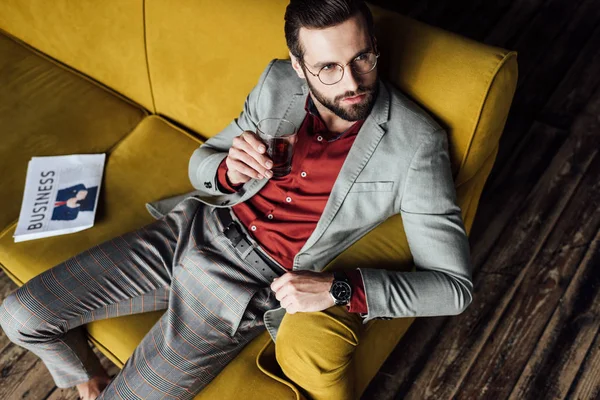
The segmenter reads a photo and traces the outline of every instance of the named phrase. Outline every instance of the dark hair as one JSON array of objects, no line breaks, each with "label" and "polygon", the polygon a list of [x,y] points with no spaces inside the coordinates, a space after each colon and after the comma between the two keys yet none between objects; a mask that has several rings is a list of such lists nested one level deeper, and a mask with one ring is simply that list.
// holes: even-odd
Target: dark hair
[{"label": "dark hair", "polygon": [[371,38],[374,36],[373,31],[373,18],[369,8],[363,0],[291,0],[289,5],[287,6],[284,18],[285,21],[284,28],[287,45],[291,53],[301,61],[304,55],[304,50],[301,45],[299,39],[299,32],[301,27],[312,29],[323,29],[337,25],[342,23],[361,12],[367,22],[367,30]]}]

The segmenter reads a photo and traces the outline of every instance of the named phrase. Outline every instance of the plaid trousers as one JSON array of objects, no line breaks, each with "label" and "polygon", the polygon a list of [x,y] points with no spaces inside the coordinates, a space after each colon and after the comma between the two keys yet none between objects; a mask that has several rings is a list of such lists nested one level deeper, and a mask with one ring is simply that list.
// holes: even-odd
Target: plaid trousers
[{"label": "plaid trousers", "polygon": [[[33,352],[45,363],[58,387],[64,388],[88,381],[101,367],[87,340],[83,325],[95,320],[165,309],[167,310],[146,335],[123,367],[97,399],[192,399],[254,338],[265,330],[262,316],[266,310],[279,307],[279,303],[269,286],[272,280],[243,260],[245,255],[236,250],[226,236],[212,206],[188,198],[181,202],[165,216],[143,227],[99,244],[38,275],[10,294],[0,306],[0,324],[11,341]],[[263,252],[271,265],[279,266],[282,276],[287,270]]]}]

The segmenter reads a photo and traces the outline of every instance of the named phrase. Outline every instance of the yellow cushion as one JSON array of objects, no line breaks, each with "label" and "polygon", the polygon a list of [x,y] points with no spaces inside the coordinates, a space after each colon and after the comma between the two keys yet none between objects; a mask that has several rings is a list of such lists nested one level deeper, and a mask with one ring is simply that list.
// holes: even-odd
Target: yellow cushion
[{"label": "yellow cushion", "polygon": [[100,1],[42,0],[1,0],[0,5],[0,28],[54,58],[105,84],[141,104],[149,110],[153,110],[152,99],[146,64],[144,41],[144,0],[104,0]]},{"label": "yellow cushion", "polygon": [[498,144],[516,88],[517,78],[517,52],[488,45],[372,5],[381,55],[381,72],[399,88],[432,114],[449,133],[451,158],[455,182],[458,187],[471,178],[479,170]]},{"label": "yellow cushion", "polygon": [[94,227],[81,232],[24,242],[13,243],[14,225],[0,236],[0,264],[10,267],[10,272],[22,283],[53,266],[97,244],[121,234],[138,228],[154,220],[145,207],[145,203],[150,199],[162,198],[174,193],[179,193],[193,190],[187,174],[187,165],[192,152],[199,144],[198,140],[172,127],[157,116],[150,116],[143,119],[138,126],[108,153]]},{"label": "yellow cushion", "polygon": [[[242,0],[230,0],[218,3],[182,1],[175,7],[165,2],[150,2],[146,4],[148,60],[157,112],[169,117],[206,138],[214,136],[240,113],[247,94],[268,62],[273,58],[288,58],[288,53],[283,33],[283,17],[288,0],[264,0],[249,2]],[[454,176],[458,186],[467,181],[480,169],[498,143],[508,112],[516,85],[517,75],[516,53],[484,44],[426,24],[370,4],[376,22],[378,42],[382,53],[380,72],[436,117],[450,134],[450,148]]]},{"label": "yellow cushion", "polygon": [[272,58],[287,58],[288,54],[283,31],[283,16],[289,0],[252,0],[202,1],[186,0],[177,2],[176,6],[170,1],[155,1],[146,3],[148,61],[152,85],[156,103],[156,112],[171,118],[207,138],[215,135],[240,114],[246,97],[257,81],[260,74]]},{"label": "yellow cushion", "polygon": [[[154,220],[144,206],[146,201],[193,190],[187,175],[187,164],[191,154],[201,142],[157,116],[148,116],[134,130],[109,153],[95,226],[91,229],[76,233],[20,243],[13,243],[14,225],[0,236],[0,266],[20,285],[49,268],[97,244],[121,234],[138,228]],[[204,399],[233,398],[241,386],[251,390],[245,397],[258,400],[270,397],[280,399],[295,398],[294,391],[263,373],[255,364],[259,350],[271,339],[267,331],[244,349],[201,394]],[[122,367],[146,334],[165,311],[158,311],[95,321],[86,325],[91,340],[117,365]]]},{"label": "yellow cushion", "polygon": [[132,130],[146,113],[140,107],[75,74],[39,55],[7,36],[0,34],[0,127],[1,132],[0,151],[0,175],[2,179],[2,205],[0,215],[0,232],[18,219],[23,194],[28,160],[33,156],[105,152]]}]

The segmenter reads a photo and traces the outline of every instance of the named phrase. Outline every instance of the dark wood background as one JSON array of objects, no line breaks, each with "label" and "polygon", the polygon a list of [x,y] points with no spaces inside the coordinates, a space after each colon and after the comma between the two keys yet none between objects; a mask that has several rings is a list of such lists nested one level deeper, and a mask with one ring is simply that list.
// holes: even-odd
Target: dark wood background
[{"label": "dark wood background", "polygon": [[[593,399],[600,398],[600,253],[599,249],[600,203],[600,85],[600,0],[431,0],[411,1],[371,0],[376,4],[419,20],[495,46],[518,51],[519,81],[495,165],[485,187],[470,237],[474,266],[475,293],[472,305],[459,316],[418,318],[396,348],[365,392],[363,399]],[[0,399],[77,399],[76,390],[55,388],[46,368],[35,355],[11,343],[0,330]],[[0,299],[17,287],[2,272],[0,278]],[[105,358],[100,357],[112,376],[118,369]]]},{"label": "dark wood background", "polygon": [[470,237],[474,266],[475,301],[459,316],[420,318],[415,321],[364,394],[364,399],[595,399],[600,397],[600,317],[600,253],[599,249],[600,201],[600,0],[451,0],[395,1],[373,0],[373,3],[488,44],[518,51],[519,76],[518,85],[495,164],[484,190]]}]

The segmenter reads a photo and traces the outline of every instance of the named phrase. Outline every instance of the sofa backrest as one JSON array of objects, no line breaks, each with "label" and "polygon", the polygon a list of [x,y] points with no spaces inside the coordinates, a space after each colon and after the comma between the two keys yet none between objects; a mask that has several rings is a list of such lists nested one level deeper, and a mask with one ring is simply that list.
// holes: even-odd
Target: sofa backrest
[{"label": "sofa backrest", "polygon": [[[257,81],[260,74],[272,58],[289,58],[285,41],[283,16],[289,0],[233,0],[214,2],[179,0],[175,1],[146,1],[146,14],[148,63],[157,113],[164,115],[207,138],[216,134],[240,113],[247,95]],[[382,54],[380,72],[399,88],[433,115],[449,133],[453,173],[457,186],[469,180],[490,156],[494,157],[516,86],[517,76],[516,53],[477,42],[370,4],[377,28],[376,33]]]},{"label": "sofa backrest", "polygon": [[152,111],[152,99],[145,58],[144,29],[144,0],[76,0],[0,0],[0,28],[40,51],[98,81],[142,105]]},{"label": "sofa backrest", "polygon": [[[164,116],[206,138],[214,136],[240,113],[247,95],[270,59],[288,57],[283,28],[283,16],[289,0],[225,0],[216,2],[189,0],[108,0],[100,2],[89,0],[72,1],[66,0],[1,0],[0,5],[0,27],[47,54],[94,78],[139,103],[151,111]],[[488,159],[495,157],[517,82],[517,53],[471,40],[370,4],[374,15],[379,46],[382,54],[379,67],[381,74],[433,115],[449,133],[453,173],[457,187],[470,180]]]},{"label": "sofa backrest", "polygon": [[258,80],[259,75],[273,58],[289,58],[283,32],[283,17],[288,0],[244,0],[208,1],[178,0],[174,1],[146,1],[147,44],[148,62],[156,107],[156,112],[188,127],[206,138],[214,136],[240,114],[246,97]]},{"label": "sofa backrest", "polygon": [[494,158],[516,88],[518,75],[517,52],[488,45],[418,21],[370,4],[374,16],[379,47],[382,54],[380,72],[404,92],[433,115],[448,132],[453,174],[457,188],[475,175],[490,156]]}]

